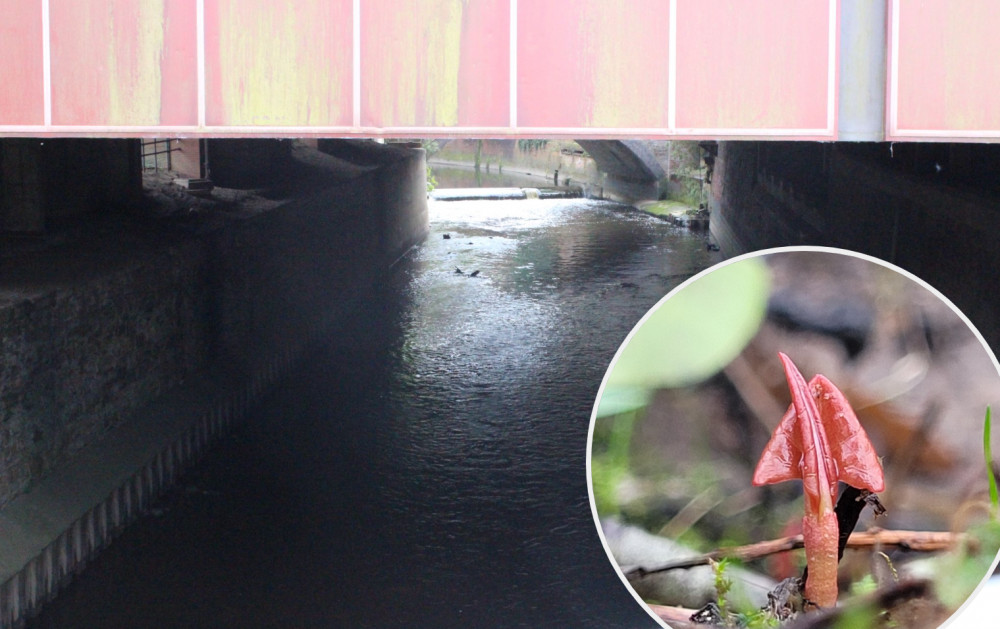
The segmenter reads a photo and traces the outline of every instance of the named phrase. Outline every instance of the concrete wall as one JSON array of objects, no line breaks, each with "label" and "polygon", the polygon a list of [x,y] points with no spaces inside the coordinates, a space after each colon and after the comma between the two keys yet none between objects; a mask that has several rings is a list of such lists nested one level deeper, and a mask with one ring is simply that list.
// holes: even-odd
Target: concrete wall
[{"label": "concrete wall", "polygon": [[389,266],[428,233],[424,154],[422,150],[378,150],[378,168],[351,169],[348,176],[332,176],[329,186],[310,186],[311,193],[249,218],[234,218],[206,233],[193,234],[188,230],[154,230],[147,241],[110,232],[104,240],[6,260],[0,284],[0,506],[0,627],[20,626],[29,615],[138,514],[232,422],[238,419],[279,375],[372,291]]},{"label": "concrete wall", "polygon": [[291,140],[263,139],[246,140],[236,139],[214,139],[208,141],[208,163],[209,177],[215,184],[223,187],[244,188],[259,188],[271,183],[282,176],[289,164],[292,144]]},{"label": "concrete wall", "polygon": [[171,155],[171,169],[183,178],[197,179],[202,177],[201,164],[201,148],[202,140],[195,138],[173,140],[172,146],[176,149]]},{"label": "concrete wall", "polygon": [[1000,232],[1000,194],[996,178],[997,148],[983,144],[955,148],[948,145],[828,144],[803,143],[723,142],[716,162],[710,201],[712,233],[725,253],[732,255],[763,248],[788,245],[815,245],[839,247],[873,255],[902,267],[933,285],[965,312],[995,350],[1000,350],[1000,294],[992,290],[1000,258],[996,235]]},{"label": "concrete wall", "polygon": [[[218,367],[252,375],[276,352],[305,345],[317,331],[331,324],[364,297],[384,270],[427,232],[423,151],[410,151],[381,168],[248,219],[230,221],[221,229],[199,236],[171,236],[127,250],[92,268],[85,263],[76,274],[43,269],[72,263],[74,254],[7,261],[40,265],[40,271],[5,272],[0,287],[0,505],[7,502],[145,404],[179,386],[192,374]],[[113,242],[93,242],[95,248],[120,246]]]},{"label": "concrete wall", "polygon": [[141,191],[139,140],[53,139],[42,140],[34,139],[9,138],[0,140],[0,231],[31,233],[44,231],[47,223],[93,213],[119,210],[137,199]]},{"label": "concrete wall", "polygon": [[[207,297],[202,277],[208,253],[202,243],[191,241],[98,269],[84,269],[46,284],[45,279],[60,271],[46,269],[37,274],[17,274],[9,270],[0,286],[0,349],[0,505],[6,503],[48,472],[149,401],[179,385],[187,375],[205,368],[208,359],[203,314]],[[44,265],[74,264],[73,256],[44,259]]]},{"label": "concrete wall", "polygon": [[0,140],[0,233],[34,234],[43,232],[45,227],[45,211],[42,188],[40,184],[40,149],[38,140],[14,139]]}]

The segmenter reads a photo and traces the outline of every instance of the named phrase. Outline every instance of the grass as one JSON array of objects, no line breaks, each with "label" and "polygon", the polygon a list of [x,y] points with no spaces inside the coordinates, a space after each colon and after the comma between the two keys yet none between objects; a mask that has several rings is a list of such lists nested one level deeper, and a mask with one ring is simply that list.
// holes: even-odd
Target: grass
[{"label": "grass", "polygon": [[659,216],[666,216],[674,214],[695,213],[698,209],[682,202],[671,200],[655,201],[638,205],[640,210]]},{"label": "grass", "polygon": [[987,406],[984,425],[984,452],[987,471],[992,518],[997,521],[998,515],[998,495],[997,482],[993,470],[991,448],[991,408]]}]

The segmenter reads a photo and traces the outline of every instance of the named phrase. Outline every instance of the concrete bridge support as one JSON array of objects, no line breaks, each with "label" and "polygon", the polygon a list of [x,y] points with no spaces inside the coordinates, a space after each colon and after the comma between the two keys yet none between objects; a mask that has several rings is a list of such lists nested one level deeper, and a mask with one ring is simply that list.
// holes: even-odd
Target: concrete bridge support
[{"label": "concrete bridge support", "polygon": [[[293,178],[306,172],[310,185],[297,195],[235,212],[143,220],[133,212],[129,221],[106,220],[80,240],[0,259],[0,427],[0,610],[0,627],[16,626],[140,512],[193,460],[318,338],[332,332],[375,287],[391,263],[427,234],[425,159],[422,150],[368,148],[376,155],[363,166],[315,153],[288,157],[283,175]],[[232,150],[253,159],[277,149],[266,141],[235,141]]]},{"label": "concrete bridge support", "polygon": [[1000,352],[1000,296],[984,287],[992,281],[1000,263],[995,244],[1000,222],[997,200],[1000,190],[994,175],[1000,165],[1000,148],[994,145],[936,144],[745,142],[721,142],[716,160],[710,200],[711,232],[725,253],[732,255],[774,246],[811,245],[839,247],[865,253],[892,262],[924,279],[953,301],[972,321],[995,350]]}]

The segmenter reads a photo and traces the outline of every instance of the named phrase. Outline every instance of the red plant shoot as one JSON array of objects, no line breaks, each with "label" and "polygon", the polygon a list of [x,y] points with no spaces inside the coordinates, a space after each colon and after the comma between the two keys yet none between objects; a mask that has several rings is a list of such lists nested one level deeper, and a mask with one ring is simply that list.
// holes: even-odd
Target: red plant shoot
[{"label": "red plant shoot", "polygon": [[753,478],[754,486],[791,480],[802,479],[805,498],[803,534],[808,571],[805,593],[807,599],[821,607],[832,607],[837,601],[838,525],[834,507],[839,482],[876,493],[884,490],[884,479],[881,465],[873,447],[850,405],[840,390],[824,376],[817,374],[808,383],[787,355],[779,353],[792,396],[792,403],[774,431],[759,460]]}]

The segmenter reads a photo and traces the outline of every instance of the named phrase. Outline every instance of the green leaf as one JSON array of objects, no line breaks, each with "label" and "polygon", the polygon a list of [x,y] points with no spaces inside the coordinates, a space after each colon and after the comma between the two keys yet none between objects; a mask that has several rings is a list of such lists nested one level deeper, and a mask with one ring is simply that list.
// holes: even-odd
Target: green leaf
[{"label": "green leaf", "polygon": [[955,609],[962,605],[975,589],[988,575],[1000,544],[1000,523],[996,520],[989,521],[972,527],[966,532],[966,537],[958,548],[937,558],[934,571],[935,591],[943,604],[951,609]]},{"label": "green leaf", "polygon": [[749,258],[716,268],[692,281],[669,295],[654,308],[635,330],[621,351],[608,376],[607,389],[638,389],[651,390],[695,384],[713,376],[737,356],[756,333],[764,317],[769,292],[770,278],[768,268],[760,258]]},{"label": "green leaf", "polygon": [[651,394],[649,390],[636,387],[606,387],[600,397],[597,413],[598,417],[604,417],[623,413],[643,408],[648,405]]},{"label": "green leaf", "polygon": [[598,514],[603,517],[620,513],[616,492],[619,484],[629,476],[629,450],[636,418],[636,412],[629,412],[603,418],[595,425],[594,442],[594,450],[591,462],[591,482]]},{"label": "green leaf", "polygon": [[989,486],[989,494],[992,507],[992,517],[995,521],[998,516],[998,492],[997,483],[992,465],[991,444],[991,409],[987,405],[984,427],[984,451],[986,463]]}]

